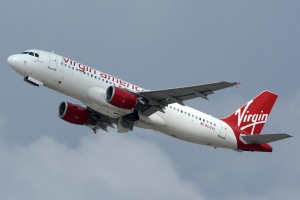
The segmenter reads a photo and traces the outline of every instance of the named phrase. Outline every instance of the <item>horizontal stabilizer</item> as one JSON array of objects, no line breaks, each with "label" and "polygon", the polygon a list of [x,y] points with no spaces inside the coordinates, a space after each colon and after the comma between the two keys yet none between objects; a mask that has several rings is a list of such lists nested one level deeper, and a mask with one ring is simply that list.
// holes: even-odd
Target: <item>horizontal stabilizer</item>
[{"label": "horizontal stabilizer", "polygon": [[245,143],[250,144],[265,144],[279,140],[288,138],[293,136],[283,133],[276,133],[278,134],[274,134],[258,135],[243,135],[239,136],[244,140]]}]

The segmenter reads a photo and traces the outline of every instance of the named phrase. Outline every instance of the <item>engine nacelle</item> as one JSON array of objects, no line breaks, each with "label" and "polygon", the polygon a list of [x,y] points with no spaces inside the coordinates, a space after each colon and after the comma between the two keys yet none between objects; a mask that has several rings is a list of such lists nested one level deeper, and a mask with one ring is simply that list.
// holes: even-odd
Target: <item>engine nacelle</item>
[{"label": "engine nacelle", "polygon": [[84,108],[78,105],[73,104],[69,102],[62,102],[59,106],[59,117],[67,122],[79,125],[84,125],[88,124],[89,119],[89,115],[88,111]]},{"label": "engine nacelle", "polygon": [[112,105],[115,106],[119,108],[132,110],[137,104],[137,97],[133,94],[121,88],[120,88],[113,86],[109,86],[106,92],[106,101]]}]

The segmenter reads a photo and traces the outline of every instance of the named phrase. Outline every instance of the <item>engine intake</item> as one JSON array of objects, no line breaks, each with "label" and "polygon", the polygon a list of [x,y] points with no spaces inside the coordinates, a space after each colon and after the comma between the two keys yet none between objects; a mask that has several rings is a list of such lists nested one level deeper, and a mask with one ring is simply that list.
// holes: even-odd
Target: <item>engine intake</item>
[{"label": "engine intake", "polygon": [[106,92],[106,101],[112,105],[117,107],[119,108],[132,110],[137,104],[137,97],[133,94],[121,88],[120,88],[113,86],[109,86]]}]

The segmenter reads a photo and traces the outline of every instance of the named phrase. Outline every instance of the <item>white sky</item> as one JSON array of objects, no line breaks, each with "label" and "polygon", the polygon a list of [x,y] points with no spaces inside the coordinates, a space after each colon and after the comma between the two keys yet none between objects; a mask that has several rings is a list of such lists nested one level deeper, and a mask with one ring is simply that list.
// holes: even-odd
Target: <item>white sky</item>
[{"label": "white sky", "polygon": [[[0,62],[3,70],[0,76],[1,99],[0,116],[0,199],[7,199],[93,199],[197,199],[297,199],[300,195],[300,176],[298,172],[300,167],[298,152],[300,151],[298,134],[300,114],[299,63],[300,44],[299,11],[300,2],[296,0],[283,1],[275,0],[234,0],[178,1],[174,0],[146,1],[131,0],[127,1],[20,1],[0,2],[1,46]],[[58,118],[58,104],[63,101],[79,102],[78,101],[45,88],[37,88],[25,83],[20,76],[10,69],[6,61],[8,55],[34,48],[55,52],[148,89],[159,89],[209,83],[223,80],[244,82],[239,89],[232,88],[224,90],[210,96],[210,102],[199,99],[187,102],[188,105],[218,117],[224,117],[266,88],[280,95],[263,133],[286,132],[292,134],[293,138],[273,143],[274,153],[238,153],[230,150],[214,149],[177,140],[155,132],[136,128],[132,133],[122,135],[113,130],[108,133],[101,133],[95,136],[88,128],[68,124]]]}]

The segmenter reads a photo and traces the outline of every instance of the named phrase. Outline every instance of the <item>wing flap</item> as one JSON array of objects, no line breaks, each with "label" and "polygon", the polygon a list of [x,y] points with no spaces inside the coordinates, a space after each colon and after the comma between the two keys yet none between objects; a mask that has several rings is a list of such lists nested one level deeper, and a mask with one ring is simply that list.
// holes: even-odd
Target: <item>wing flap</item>
[{"label": "wing flap", "polygon": [[247,144],[265,144],[276,141],[288,138],[293,136],[283,133],[278,133],[276,134],[257,135],[246,135],[240,136],[244,141]]},{"label": "wing flap", "polygon": [[93,119],[92,124],[93,125],[88,125],[89,127],[95,131],[99,129],[101,129],[107,132],[108,132],[107,128],[110,127],[114,128],[113,124],[117,122],[113,121],[115,120],[111,118],[96,111],[89,107],[87,107],[87,109],[89,112],[90,117]]}]

